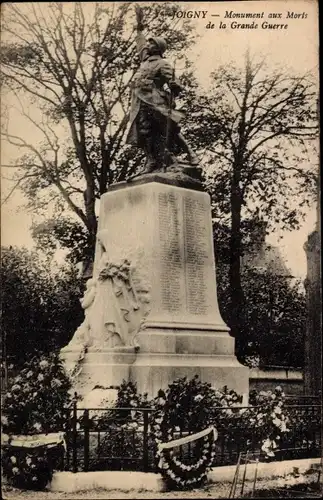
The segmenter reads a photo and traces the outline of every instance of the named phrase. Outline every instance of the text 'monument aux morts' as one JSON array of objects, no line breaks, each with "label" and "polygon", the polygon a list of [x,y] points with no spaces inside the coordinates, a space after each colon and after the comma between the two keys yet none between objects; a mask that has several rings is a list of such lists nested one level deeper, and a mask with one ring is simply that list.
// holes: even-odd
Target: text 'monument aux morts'
[{"label": "text 'monument aux morts'", "polygon": [[[231,10],[226,10],[224,15],[210,13],[206,10],[178,10],[172,14],[172,19],[176,18],[179,19],[183,18],[192,19],[206,19],[210,17],[222,17],[224,21],[220,20],[218,27],[221,29],[231,28],[232,29],[257,29],[259,28],[269,30],[284,30],[288,28],[288,24],[286,20],[306,19],[309,15],[305,12],[297,12],[293,11],[279,12],[238,12]],[[214,29],[216,26],[214,22],[209,21],[205,27]],[[262,22],[258,24],[257,20],[262,20]],[[231,20],[228,25],[228,19]]]}]

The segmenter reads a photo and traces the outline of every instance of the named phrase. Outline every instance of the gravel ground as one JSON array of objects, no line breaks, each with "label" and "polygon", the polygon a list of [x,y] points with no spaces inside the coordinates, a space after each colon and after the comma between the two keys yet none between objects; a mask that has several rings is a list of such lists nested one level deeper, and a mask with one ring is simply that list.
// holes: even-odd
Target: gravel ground
[{"label": "gravel ground", "polygon": [[[43,491],[39,492],[21,490],[4,485],[2,488],[2,497],[4,500],[8,499],[21,500],[29,499],[30,500],[83,500],[90,499],[94,500],[133,499],[156,499],[181,498],[185,499],[196,498],[214,498],[212,499],[228,498],[231,485],[230,483],[217,483],[208,485],[202,489],[183,492],[175,491],[159,493],[140,490],[135,490],[127,491],[98,489],[87,491],[82,491],[75,493],[70,493]],[[285,484],[300,483],[307,483],[316,479],[310,476],[303,476],[298,478],[264,480],[257,481],[257,485],[256,490],[261,490],[275,488],[282,488]],[[252,490],[252,483],[248,481],[245,485],[244,493]],[[239,497],[241,484],[237,486],[236,497]]]},{"label": "gravel ground", "polygon": [[190,498],[228,498],[230,488],[230,484],[217,484],[207,488],[183,492],[179,492],[173,491],[160,493],[137,490],[126,491],[116,490],[109,490],[99,489],[88,491],[83,491],[72,494],[59,492],[44,492],[24,491],[13,488],[3,487],[2,491],[3,499],[26,500],[24,499],[37,500],[83,500],[88,499],[99,500],[104,499],[108,500],[117,499],[147,499]]}]

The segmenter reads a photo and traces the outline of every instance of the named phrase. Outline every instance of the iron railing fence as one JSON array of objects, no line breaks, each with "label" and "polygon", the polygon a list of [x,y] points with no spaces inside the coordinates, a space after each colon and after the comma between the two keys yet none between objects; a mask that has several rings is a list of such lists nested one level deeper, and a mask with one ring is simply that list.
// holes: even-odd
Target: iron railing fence
[{"label": "iron railing fence", "polygon": [[[73,472],[95,470],[125,470],[156,471],[157,465],[155,457],[156,451],[151,426],[154,409],[148,408],[111,408],[107,409],[85,408],[78,408],[75,401],[73,407],[68,410],[64,428],[67,447],[64,468]],[[218,430],[218,438],[216,442],[216,454],[213,465],[216,466],[236,464],[240,453],[260,454],[262,460],[269,460],[261,449],[263,429],[256,416],[262,413],[260,407],[233,407],[212,409],[210,421]],[[321,424],[322,420],[321,405],[287,405],[282,408],[288,417],[290,430],[283,439],[277,441],[277,448],[273,460],[282,460],[298,458],[313,458],[321,455]],[[199,444],[189,443],[178,450],[179,456],[189,460],[194,458],[195,448]],[[196,429],[193,427],[174,431],[174,439],[195,433]]]},{"label": "iron railing fence", "polygon": [[77,408],[76,403],[68,412],[65,428],[66,444],[66,459],[65,470],[78,471],[101,470],[133,470],[148,471],[154,469],[153,462],[154,454],[153,443],[150,430],[150,419],[152,411],[150,408],[111,408],[107,409],[89,408]]},{"label": "iron railing fence", "polygon": [[320,405],[321,401],[321,397],[318,395],[302,395],[296,394],[294,395],[286,395],[285,398],[285,404],[290,405],[302,405],[300,406],[309,405]]}]

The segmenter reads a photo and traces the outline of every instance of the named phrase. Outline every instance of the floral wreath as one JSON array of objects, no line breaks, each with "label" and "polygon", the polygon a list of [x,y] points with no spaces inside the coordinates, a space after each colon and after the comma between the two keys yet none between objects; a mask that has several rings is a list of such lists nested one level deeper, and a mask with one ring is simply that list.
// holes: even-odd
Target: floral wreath
[{"label": "floral wreath", "polygon": [[[177,488],[186,489],[197,487],[206,479],[208,471],[212,466],[216,452],[215,445],[218,435],[217,431],[213,426],[191,435],[177,439],[172,439],[174,429],[170,428],[167,429],[164,443],[162,439],[163,435],[161,428],[164,417],[159,411],[152,424],[152,428],[157,446],[156,458],[159,459],[158,463],[158,467],[163,477]],[[201,440],[200,446],[195,448],[198,455],[193,463],[188,464],[178,458],[177,454],[174,449],[191,442]]]},{"label": "floral wreath", "polygon": [[106,262],[102,269],[100,270],[99,275],[99,280],[103,281],[109,278],[111,279],[118,278],[128,283],[130,276],[130,260],[125,259],[119,264],[111,262]]}]

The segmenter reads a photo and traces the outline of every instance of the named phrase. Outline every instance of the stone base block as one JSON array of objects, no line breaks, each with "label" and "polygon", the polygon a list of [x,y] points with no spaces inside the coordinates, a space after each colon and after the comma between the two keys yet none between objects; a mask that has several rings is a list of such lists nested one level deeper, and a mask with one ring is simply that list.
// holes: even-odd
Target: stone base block
[{"label": "stone base block", "polygon": [[189,380],[197,374],[202,381],[210,383],[214,388],[221,389],[225,386],[236,391],[238,394],[243,396],[243,405],[248,405],[249,379],[249,369],[240,364],[234,355],[230,356],[226,355],[178,354],[138,353],[135,361],[130,367],[130,379],[137,383],[138,392],[143,393],[147,392],[150,397],[155,397],[160,389],[164,389],[177,378],[186,376]]},{"label": "stone base block", "polygon": [[128,381],[130,376],[130,365],[135,362],[136,353],[134,348],[120,349],[111,350],[99,351],[93,351],[89,350],[85,355],[81,365],[79,373],[77,373],[73,381],[73,391],[76,391],[82,398],[87,397],[87,395],[97,387],[108,388],[112,386],[119,386],[123,380]]},{"label": "stone base block", "polygon": [[[201,381],[211,383],[214,388],[221,389],[225,386],[243,396],[243,404],[248,405],[249,379],[249,369],[240,364],[231,350],[234,340],[226,332],[223,336],[211,334],[207,335],[191,332],[179,333],[172,335],[160,332],[141,332],[142,336],[140,351],[130,350],[91,351],[87,352],[82,363],[82,368],[75,378],[73,384],[73,388],[83,399],[96,388],[108,388],[112,386],[119,386],[123,380],[135,382],[139,393],[148,393],[149,397],[155,397],[160,389],[166,389],[175,379],[186,376],[189,380],[197,374]],[[145,347],[154,348],[154,352],[144,352]],[[205,355],[205,347],[207,343],[209,349]],[[190,353],[184,352],[189,345]],[[143,333],[147,334],[146,345]],[[213,351],[222,352],[222,354],[214,354]],[[176,351],[174,354],[174,342]]]},{"label": "stone base block", "polygon": [[153,352],[157,353],[194,354],[209,354],[230,355],[234,354],[234,339],[226,332],[220,332],[184,329],[182,330],[176,329],[170,329],[164,330],[156,328],[147,328],[138,334],[137,339],[140,346],[140,353],[144,353]]}]

